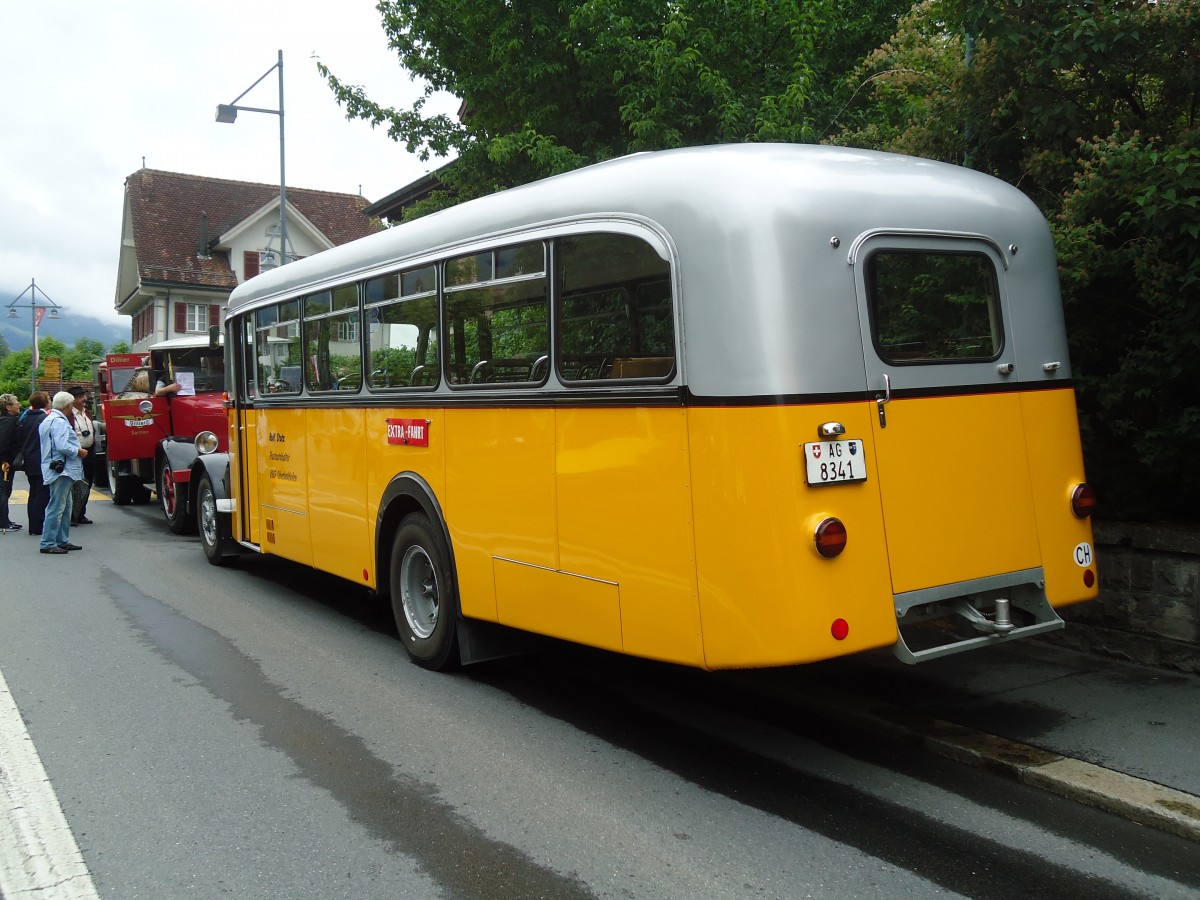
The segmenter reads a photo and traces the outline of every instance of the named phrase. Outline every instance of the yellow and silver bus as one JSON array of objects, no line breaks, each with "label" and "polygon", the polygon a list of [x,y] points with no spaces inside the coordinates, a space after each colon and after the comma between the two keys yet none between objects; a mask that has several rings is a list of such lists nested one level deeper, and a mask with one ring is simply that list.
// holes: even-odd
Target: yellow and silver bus
[{"label": "yellow and silver bus", "polygon": [[909,663],[1062,628],[1054,608],[1092,598],[1098,589],[1077,419],[1051,235],[1041,214],[1019,190],[978,172],[917,158],[841,148],[771,144],[708,147],[636,154],[489,196],[324,252],[252,279],[233,292],[225,325],[230,451],[200,457],[191,481],[205,553],[218,565],[246,552],[275,555],[342,577],[390,598],[403,644],[414,661],[431,669],[484,657],[498,635],[527,631],[634,655],[710,669],[796,664],[890,645]]}]

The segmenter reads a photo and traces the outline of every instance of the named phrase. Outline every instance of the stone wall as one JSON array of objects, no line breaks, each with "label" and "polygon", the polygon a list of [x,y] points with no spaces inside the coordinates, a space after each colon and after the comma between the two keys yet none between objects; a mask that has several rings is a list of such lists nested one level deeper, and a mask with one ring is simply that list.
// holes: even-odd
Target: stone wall
[{"label": "stone wall", "polygon": [[1101,590],[1097,600],[1059,610],[1068,627],[1047,639],[1092,653],[1193,673],[1200,673],[1200,528],[1180,526],[1096,521],[1095,532]]}]

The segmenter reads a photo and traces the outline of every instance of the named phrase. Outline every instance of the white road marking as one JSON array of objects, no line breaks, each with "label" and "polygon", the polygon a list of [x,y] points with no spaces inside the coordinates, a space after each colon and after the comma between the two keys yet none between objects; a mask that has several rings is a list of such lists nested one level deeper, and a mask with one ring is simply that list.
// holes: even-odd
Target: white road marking
[{"label": "white road marking", "polygon": [[4,677],[0,671],[0,895],[9,900],[29,896],[55,900],[100,900],[93,881]]}]

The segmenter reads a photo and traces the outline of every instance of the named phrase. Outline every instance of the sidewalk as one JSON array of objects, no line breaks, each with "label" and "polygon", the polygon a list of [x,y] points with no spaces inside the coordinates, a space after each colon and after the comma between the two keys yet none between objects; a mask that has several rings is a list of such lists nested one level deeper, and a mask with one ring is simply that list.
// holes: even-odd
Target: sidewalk
[{"label": "sidewalk", "polygon": [[905,666],[886,651],[818,664],[805,670],[810,698],[813,675],[823,685],[822,712],[867,728],[917,743],[937,753],[1002,772],[1018,780],[1200,842],[1200,677],[1126,664],[1055,647],[1052,637],[948,657],[917,666]]}]

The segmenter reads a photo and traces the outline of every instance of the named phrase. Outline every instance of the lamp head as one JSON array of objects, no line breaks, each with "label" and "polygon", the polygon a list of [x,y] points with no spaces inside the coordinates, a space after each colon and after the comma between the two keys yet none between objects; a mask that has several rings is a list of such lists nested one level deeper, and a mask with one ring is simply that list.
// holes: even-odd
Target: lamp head
[{"label": "lamp head", "polygon": [[218,104],[215,121],[219,123],[235,123],[237,116],[237,105],[232,105]]}]

